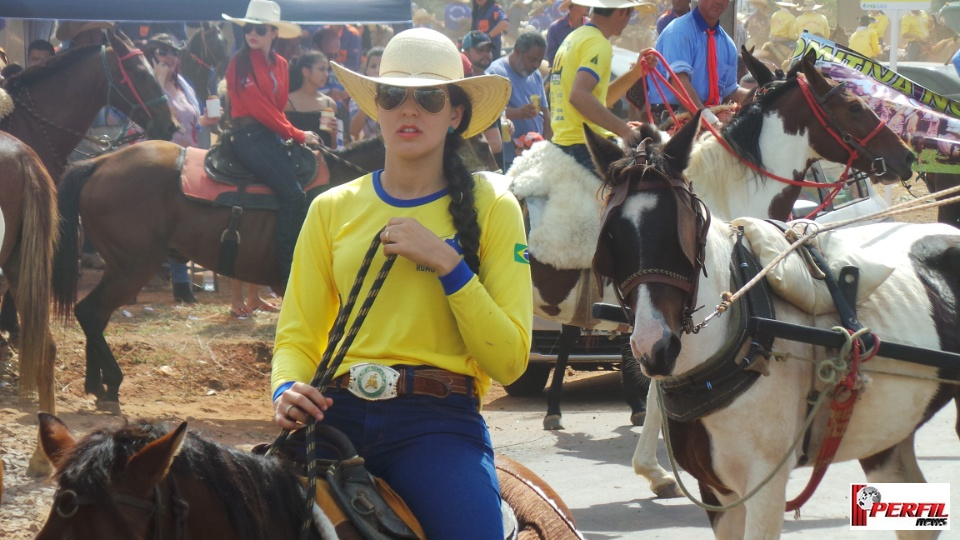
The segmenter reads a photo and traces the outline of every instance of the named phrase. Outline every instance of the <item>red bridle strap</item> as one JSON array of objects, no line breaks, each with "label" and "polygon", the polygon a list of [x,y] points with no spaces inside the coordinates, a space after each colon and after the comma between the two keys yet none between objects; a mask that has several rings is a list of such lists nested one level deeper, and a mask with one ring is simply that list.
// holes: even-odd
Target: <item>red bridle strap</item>
[{"label": "red bridle strap", "polygon": [[120,82],[128,87],[140,106],[146,113],[149,119],[154,119],[151,112],[142,99],[127,72],[123,64],[124,61],[130,58],[138,56],[143,56],[143,52],[138,48],[130,50],[126,55],[120,57],[118,54],[118,65],[122,76]]}]

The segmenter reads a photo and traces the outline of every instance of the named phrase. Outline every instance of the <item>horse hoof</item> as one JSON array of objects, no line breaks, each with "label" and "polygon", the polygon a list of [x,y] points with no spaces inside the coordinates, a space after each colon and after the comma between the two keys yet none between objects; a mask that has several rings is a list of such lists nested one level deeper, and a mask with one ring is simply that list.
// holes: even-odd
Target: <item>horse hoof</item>
[{"label": "horse hoof", "polygon": [[633,426],[643,426],[645,421],[646,411],[640,411],[633,413],[630,417],[630,421]]},{"label": "horse hoof", "polygon": [[653,488],[653,491],[656,497],[661,499],[678,498],[685,497],[676,482],[672,482]]},{"label": "horse hoof", "polygon": [[565,429],[562,424],[562,415],[549,415],[544,418],[543,423],[544,430],[552,431],[557,430],[561,430]]},{"label": "horse hoof", "polygon": [[96,406],[97,410],[102,411],[108,412],[116,416],[120,416],[122,415],[119,401],[107,401],[98,399],[96,402]]}]

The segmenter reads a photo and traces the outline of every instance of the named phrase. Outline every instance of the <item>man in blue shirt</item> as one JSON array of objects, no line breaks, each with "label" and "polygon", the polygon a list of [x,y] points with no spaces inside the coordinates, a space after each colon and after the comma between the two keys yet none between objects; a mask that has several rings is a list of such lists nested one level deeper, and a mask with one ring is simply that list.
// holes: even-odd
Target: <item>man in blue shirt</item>
[{"label": "man in blue shirt", "polygon": [[[515,127],[514,138],[518,138],[530,132],[538,133],[548,139],[552,137],[549,121],[549,110],[541,74],[538,69],[545,55],[546,41],[538,32],[522,32],[518,37],[513,50],[508,56],[497,59],[486,69],[486,74],[503,76],[510,80],[512,88],[511,95],[505,111],[507,118],[513,121]],[[508,170],[515,156],[515,146],[512,140],[503,140],[504,170]],[[531,100],[535,95],[537,104]]]},{"label": "man in blue shirt", "polygon": [[657,35],[661,34],[668,24],[674,20],[690,12],[691,0],[672,0],[672,8],[661,15],[658,19],[656,25]]},{"label": "man in blue shirt", "polygon": [[[665,29],[657,40],[656,47],[674,72],[678,80],[671,80],[672,85],[680,84],[686,89],[697,109],[726,102],[742,102],[748,92],[737,83],[737,51],[733,41],[719,24],[720,16],[729,5],[730,0],[701,0],[696,9],[677,19]],[[648,75],[647,82],[648,87],[647,96],[653,113],[658,119],[665,108],[659,93],[653,83],[653,77]],[[677,108],[677,99],[668,90],[663,89],[672,108]],[[715,45],[715,58],[711,59],[708,53],[711,36]],[[665,69],[660,65],[661,74],[667,75]]]},{"label": "man in blue shirt", "polygon": [[590,21],[587,15],[590,9],[588,6],[573,4],[571,0],[567,0],[561,5],[561,9],[565,8],[569,10],[567,14],[551,23],[547,31],[546,41],[547,45],[545,58],[551,67],[553,64],[554,58],[563,40],[575,29]]}]

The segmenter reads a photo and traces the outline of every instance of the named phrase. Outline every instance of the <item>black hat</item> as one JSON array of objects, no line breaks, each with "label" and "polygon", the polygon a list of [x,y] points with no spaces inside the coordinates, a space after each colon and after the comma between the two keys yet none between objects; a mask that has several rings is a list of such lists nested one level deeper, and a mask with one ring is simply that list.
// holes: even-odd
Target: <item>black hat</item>
[{"label": "black hat", "polygon": [[858,21],[861,26],[866,26],[870,24],[871,23],[876,22],[876,20],[868,15],[863,15],[859,17]]}]

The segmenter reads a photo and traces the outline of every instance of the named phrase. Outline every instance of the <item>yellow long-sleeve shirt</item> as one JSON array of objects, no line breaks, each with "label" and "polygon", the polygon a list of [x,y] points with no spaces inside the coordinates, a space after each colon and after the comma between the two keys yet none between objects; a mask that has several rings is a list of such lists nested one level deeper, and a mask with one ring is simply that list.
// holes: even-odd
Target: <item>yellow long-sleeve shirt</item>
[{"label": "yellow long-sleeve shirt", "polygon": [[[475,197],[481,234],[479,276],[468,271],[466,284],[447,295],[435,271],[398,257],[362,327],[336,375],[345,374],[354,363],[370,362],[435,367],[474,377],[478,395],[485,395],[493,378],[507,385],[517,379],[526,369],[531,344],[532,312],[532,289],[529,263],[525,257],[526,240],[521,212],[514,196],[476,175]],[[324,193],[312,202],[298,241],[277,330],[272,369],[272,391],[289,381],[310,381],[321,358],[339,308],[348,295],[370,242],[391,217],[411,217],[454,246],[457,234],[448,210],[450,200],[445,191],[413,201],[393,199],[379,187],[379,173],[373,173]],[[379,248],[346,328],[350,327],[385,257]]]},{"label": "yellow long-sleeve shirt", "polygon": [[782,8],[771,15],[770,28],[770,35],[771,39],[787,40],[794,41],[798,38],[798,34],[794,30],[795,17],[787,8]]},{"label": "yellow long-sleeve shirt", "polygon": [[874,30],[878,38],[884,38],[885,33],[887,30],[889,23],[889,19],[884,13],[880,13],[871,16],[875,19],[875,22],[870,23],[869,26],[870,29]]},{"label": "yellow long-sleeve shirt", "polygon": [[831,30],[827,18],[822,14],[811,11],[807,11],[796,17],[793,26],[794,34],[798,36],[805,30],[812,34],[818,35],[822,37],[829,38],[831,34]]},{"label": "yellow long-sleeve shirt", "polygon": [[868,27],[861,27],[850,36],[849,43],[850,48],[868,58],[874,59],[880,54],[881,50],[879,43],[879,39],[876,33]]},{"label": "yellow long-sleeve shirt", "polygon": [[901,20],[901,24],[900,33],[901,39],[904,44],[912,41],[926,39],[928,34],[919,16],[909,12],[904,14]]}]

